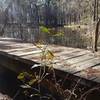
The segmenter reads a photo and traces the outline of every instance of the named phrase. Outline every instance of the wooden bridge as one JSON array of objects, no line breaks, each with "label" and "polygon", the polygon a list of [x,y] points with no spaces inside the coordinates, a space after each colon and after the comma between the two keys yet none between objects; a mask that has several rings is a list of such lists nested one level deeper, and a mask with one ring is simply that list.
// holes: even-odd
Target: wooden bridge
[{"label": "wooden bridge", "polygon": [[[55,56],[54,59],[54,68],[57,69],[62,70],[62,71],[70,73],[76,76],[78,76],[84,78],[88,80],[93,80],[91,81],[99,82],[100,84],[100,52],[95,53],[95,55],[92,51],[76,48],[67,47],[55,45],[48,45],[48,49],[52,50]],[[16,68],[19,73],[21,68],[26,67],[23,65],[21,65],[15,61],[21,61],[25,63],[30,63],[30,65],[34,64],[34,62],[40,63],[40,55],[41,49],[40,51],[37,47],[30,43],[25,43],[19,40],[8,38],[0,38],[0,64],[6,67],[10,67],[8,68],[16,72]],[[10,60],[11,59],[13,60]],[[28,71],[28,68],[27,69]]]}]

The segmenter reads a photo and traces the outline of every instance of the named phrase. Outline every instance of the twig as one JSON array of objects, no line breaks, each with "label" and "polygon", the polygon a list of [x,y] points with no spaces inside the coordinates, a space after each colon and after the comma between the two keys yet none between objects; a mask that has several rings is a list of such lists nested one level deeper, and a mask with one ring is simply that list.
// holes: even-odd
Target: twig
[{"label": "twig", "polygon": [[16,98],[19,94],[21,90],[20,88],[16,93],[13,98],[13,100],[16,100]]},{"label": "twig", "polygon": [[100,89],[100,87],[97,87],[93,88],[84,93],[78,100],[82,100],[85,95],[87,96],[88,94],[95,90],[96,90]]},{"label": "twig", "polygon": [[68,99],[69,100],[71,99],[72,95],[73,95],[76,88],[81,80],[82,79],[79,79],[73,89]]}]

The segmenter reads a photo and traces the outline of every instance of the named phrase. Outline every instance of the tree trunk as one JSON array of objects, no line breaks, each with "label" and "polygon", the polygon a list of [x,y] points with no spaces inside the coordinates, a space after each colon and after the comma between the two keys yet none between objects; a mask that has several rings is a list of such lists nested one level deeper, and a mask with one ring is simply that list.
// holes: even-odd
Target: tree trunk
[{"label": "tree trunk", "polygon": [[96,25],[95,35],[94,40],[95,38],[94,43],[94,52],[97,52],[98,51],[97,46],[99,34],[99,30],[100,18],[99,19]]},{"label": "tree trunk", "polygon": [[96,18],[96,0],[94,0],[94,17],[93,19],[95,22]]}]

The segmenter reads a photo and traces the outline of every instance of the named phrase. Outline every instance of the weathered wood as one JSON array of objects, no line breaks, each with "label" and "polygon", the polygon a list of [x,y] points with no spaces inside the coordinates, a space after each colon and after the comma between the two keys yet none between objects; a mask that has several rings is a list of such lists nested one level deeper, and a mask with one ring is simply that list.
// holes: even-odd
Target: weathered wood
[{"label": "weathered wood", "polygon": [[98,77],[93,81],[100,83],[100,78]]},{"label": "weathered wood", "polygon": [[33,47],[22,47],[24,48],[19,48],[8,50],[7,51],[8,53],[12,52],[25,51],[30,51],[31,49],[31,51],[35,48]]},{"label": "weathered wood", "polygon": [[34,50],[36,51],[26,52],[18,52],[8,53],[11,54],[19,56],[25,56],[26,55],[39,53],[42,51],[40,50]]},{"label": "weathered wood", "polygon": [[94,58],[92,59],[91,57],[91,59],[84,62],[81,62],[77,64],[73,64],[70,68],[71,69],[67,69],[68,71],[72,73],[76,73],[82,70],[84,70],[90,67],[94,67],[95,65],[100,63],[100,58]]},{"label": "weathered wood", "polygon": [[[28,66],[26,67],[25,63],[20,62],[22,61],[17,60],[18,58],[16,60],[14,56],[12,57],[7,54],[8,53],[0,52],[0,63],[1,61],[0,65],[1,65],[17,73],[19,73],[25,70],[26,68],[28,72],[29,69]],[[5,57],[5,55],[6,55],[6,56]]]},{"label": "weathered wood", "polygon": [[[74,74],[76,76],[77,76],[90,80],[94,80],[99,78],[99,72],[98,76],[92,75],[91,73],[90,77],[87,77],[87,73],[85,73],[85,71],[87,72],[87,69],[90,68],[97,68],[99,71],[100,67],[98,67],[100,64],[100,56],[94,56],[94,55],[91,51],[75,48],[66,47],[62,46],[54,45],[48,45],[48,49],[52,51],[54,54],[55,55],[54,60],[54,68],[58,70],[62,70],[62,71]],[[24,64],[27,64],[32,65],[37,62],[38,64],[40,61],[40,56],[41,50],[33,45],[34,44],[28,43],[23,43],[20,41],[15,41],[12,38],[10,42],[10,38],[5,38],[7,39],[1,38],[0,39],[0,64],[7,67],[8,68],[16,72],[16,69],[18,73],[24,69],[28,69],[26,70],[30,69],[24,66]]]},{"label": "weathered wood", "polygon": [[64,52],[66,53],[62,54],[63,53],[56,54],[55,60],[56,59],[58,58],[58,64],[61,60],[65,61],[65,59],[68,63],[68,60],[76,58],[81,56],[86,55],[86,50],[85,52],[80,50],[72,52],[69,51],[69,53]]}]

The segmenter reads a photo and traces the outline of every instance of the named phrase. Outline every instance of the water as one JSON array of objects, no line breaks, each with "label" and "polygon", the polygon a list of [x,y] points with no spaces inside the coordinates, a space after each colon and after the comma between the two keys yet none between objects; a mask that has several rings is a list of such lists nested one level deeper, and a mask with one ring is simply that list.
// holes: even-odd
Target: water
[{"label": "water", "polygon": [[16,74],[11,71],[7,69],[2,66],[0,66],[0,91],[1,93],[9,95],[11,97],[13,97],[18,89],[19,87],[19,83],[16,77]]}]

